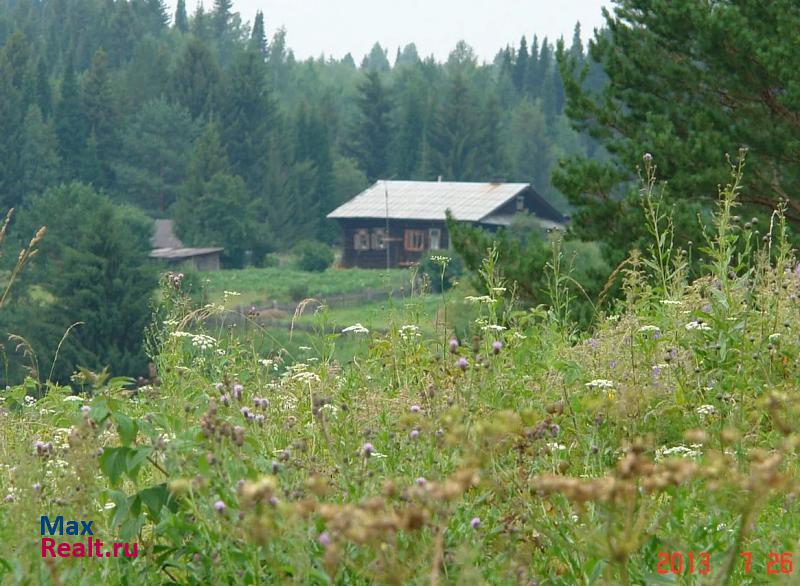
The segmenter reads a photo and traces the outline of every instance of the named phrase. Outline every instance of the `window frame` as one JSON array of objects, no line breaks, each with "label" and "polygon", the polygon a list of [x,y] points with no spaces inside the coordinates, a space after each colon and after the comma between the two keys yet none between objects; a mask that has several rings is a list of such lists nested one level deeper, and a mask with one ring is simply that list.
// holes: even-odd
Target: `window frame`
[{"label": "window frame", "polygon": [[370,243],[371,245],[369,229],[357,229],[354,231],[353,242],[354,250],[359,252],[366,251],[370,250]]},{"label": "window frame", "polygon": [[425,250],[426,241],[425,236],[427,232],[423,229],[413,229],[407,228],[404,232],[404,250],[411,252],[421,252]]}]

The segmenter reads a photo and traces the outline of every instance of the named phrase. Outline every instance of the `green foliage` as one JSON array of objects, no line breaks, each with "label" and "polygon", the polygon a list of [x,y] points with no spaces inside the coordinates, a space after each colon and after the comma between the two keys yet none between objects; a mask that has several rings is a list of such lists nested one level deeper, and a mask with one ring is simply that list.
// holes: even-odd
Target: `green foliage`
[{"label": "green foliage", "polygon": [[[3,319],[4,331],[20,335],[28,340],[38,358],[40,379],[66,381],[77,366],[84,366],[97,371],[108,365],[112,372],[126,375],[144,372],[146,364],[142,343],[144,328],[150,312],[150,300],[156,284],[154,269],[148,258],[147,230],[151,225],[129,210],[123,210],[85,185],[74,183],[49,190],[33,200],[19,213],[18,223],[27,232],[46,224],[49,238],[44,239],[35,262],[24,277],[26,295],[21,296]],[[15,351],[12,362],[19,368],[24,364],[23,356]]]},{"label": "green foliage", "polygon": [[603,68],[608,82],[601,88],[592,83],[593,67],[566,54],[560,61],[569,103],[568,112],[576,125],[588,131],[612,156],[603,162],[576,156],[563,163],[555,183],[575,207],[576,231],[582,238],[606,242],[609,256],[616,263],[646,239],[643,226],[629,222],[639,204],[630,187],[644,154],[649,152],[658,165],[659,176],[670,184],[666,202],[674,209],[675,238],[682,247],[700,237],[695,213],[712,208],[714,189],[725,180],[724,155],[748,147],[751,162],[757,170],[747,176],[742,203],[746,215],[773,211],[781,199],[788,198],[790,220],[795,221],[800,204],[792,194],[800,169],[796,133],[798,58],[788,32],[800,26],[796,5],[793,1],[700,3],[689,0],[664,3],[624,0],[606,14],[607,28],[599,30],[590,46],[591,57]]},{"label": "green foliage", "polygon": [[465,265],[460,256],[451,254],[447,251],[429,251],[419,260],[419,274],[423,275],[431,291],[436,293],[440,293],[452,288],[461,278],[465,271]]},{"label": "green foliage", "polygon": [[323,272],[333,264],[334,254],[332,249],[324,243],[306,240],[298,243],[294,250],[297,257],[297,268],[304,271],[315,272]]},{"label": "green foliage", "polygon": [[[764,243],[733,221],[740,196],[741,169],[736,166],[705,233],[709,264],[695,281],[685,273],[667,274],[667,298],[658,258],[670,248],[659,236],[644,257],[653,263],[630,264],[615,314],[598,319],[589,338],[565,336],[559,302],[527,311],[514,304],[511,283],[502,275],[496,250],[481,262],[483,294],[449,302],[474,309],[458,344],[450,344],[453,322],[430,308],[429,297],[414,295],[382,303],[377,327],[363,309],[356,309],[361,325],[344,332],[322,309],[294,324],[317,327],[317,335],[293,331],[306,345],[288,347],[251,322],[246,336],[215,320],[196,321],[197,312],[170,279],[163,280],[154,374],[135,391],[104,373],[81,371],[86,394],[52,384],[36,399],[32,381],[5,390],[0,463],[11,471],[0,478],[0,540],[6,544],[0,574],[63,582],[160,583],[168,571],[172,582],[424,583],[440,580],[445,567],[448,582],[500,584],[536,581],[559,583],[648,584],[662,583],[659,552],[695,552],[698,570],[702,551],[720,584],[745,584],[764,569],[770,551],[791,552],[800,523],[797,511],[786,507],[786,493],[798,482],[798,339],[800,279],[780,212]],[[38,528],[43,507],[56,507],[67,518],[92,520],[97,539],[137,542],[138,559],[110,558],[99,564],[47,565],[24,536]],[[556,255],[550,262],[552,290],[564,286]],[[669,215],[655,212],[655,233],[669,233]],[[353,359],[339,363],[332,357],[345,346]],[[740,552],[752,552],[753,565],[748,575]],[[204,318],[223,318],[214,308],[205,308]],[[535,527],[533,538],[520,539],[526,528]]]}]

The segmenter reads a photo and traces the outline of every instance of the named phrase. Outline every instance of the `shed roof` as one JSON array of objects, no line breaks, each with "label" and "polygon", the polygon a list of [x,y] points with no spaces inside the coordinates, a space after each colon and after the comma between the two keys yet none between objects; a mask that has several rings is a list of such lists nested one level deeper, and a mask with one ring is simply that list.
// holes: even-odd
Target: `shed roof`
[{"label": "shed roof", "polygon": [[221,252],[225,249],[218,247],[196,248],[188,248],[183,247],[179,248],[165,248],[155,249],[151,251],[150,256],[151,258],[174,259],[183,259],[207,255]]},{"label": "shed roof", "polygon": [[388,192],[388,218],[393,219],[432,220],[445,220],[448,208],[455,218],[462,221],[479,222],[498,208],[531,186],[526,183],[486,183],[452,182],[396,181],[379,181],[329,214],[327,218],[387,218],[387,190]]}]

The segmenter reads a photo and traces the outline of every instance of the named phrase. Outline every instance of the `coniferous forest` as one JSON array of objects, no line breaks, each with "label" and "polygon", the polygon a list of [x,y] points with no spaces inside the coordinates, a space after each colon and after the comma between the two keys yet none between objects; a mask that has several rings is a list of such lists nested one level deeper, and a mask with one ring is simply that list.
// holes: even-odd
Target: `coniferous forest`
[{"label": "coniferous forest", "polygon": [[[324,215],[380,178],[529,182],[562,210],[567,205],[549,180],[559,157],[592,156],[599,148],[587,135],[572,129],[565,115],[565,95],[557,60],[566,56],[588,64],[578,24],[570,41],[531,37],[509,41],[492,63],[480,63],[467,44],[459,43],[444,63],[419,54],[412,42],[392,55],[378,43],[358,64],[353,57],[296,60],[281,28],[268,39],[265,14],[244,23],[228,0],[218,0],[207,12],[201,5],[190,15],[182,0],[172,15],[161,0],[105,2],[98,0],[2,0],[0,12],[0,209],[16,208],[14,235],[20,239],[45,224],[50,231],[36,264],[42,267],[22,274],[24,294],[1,317],[3,330],[23,336],[45,365],[55,362],[58,340],[75,322],[52,373],[64,381],[77,364],[114,365],[115,372],[138,373],[145,367],[140,335],[149,316],[147,301],[157,279],[146,260],[152,218],[173,218],[178,236],[187,246],[222,246],[224,267],[262,266],[269,254],[289,250],[301,240],[337,244],[340,229]],[[598,87],[604,82],[600,68],[593,66],[584,85]],[[11,368],[19,377],[20,349],[15,348]],[[128,257],[108,255],[110,250],[126,250]],[[6,255],[5,270],[16,259]],[[121,302],[120,292],[135,303]]]}]

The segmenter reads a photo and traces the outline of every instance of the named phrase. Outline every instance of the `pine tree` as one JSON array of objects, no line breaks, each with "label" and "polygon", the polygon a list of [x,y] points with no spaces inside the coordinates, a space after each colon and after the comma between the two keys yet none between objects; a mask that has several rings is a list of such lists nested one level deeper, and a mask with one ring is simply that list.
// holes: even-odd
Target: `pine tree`
[{"label": "pine tree", "polygon": [[214,8],[212,14],[215,34],[217,35],[217,39],[220,39],[227,34],[232,14],[231,12],[232,4],[232,0],[214,0]]},{"label": "pine tree", "polygon": [[352,153],[371,182],[385,176],[388,169],[388,150],[391,139],[391,132],[389,124],[390,103],[379,74],[376,70],[371,70],[366,73],[365,79],[359,87],[358,103],[360,116],[353,133]]},{"label": "pine tree", "polygon": [[676,219],[677,241],[696,240],[694,214],[701,207],[713,205],[718,187],[729,179],[725,154],[748,145],[747,169],[740,195],[742,217],[759,209],[768,214],[788,197],[788,218],[800,223],[800,199],[795,195],[800,169],[800,152],[797,148],[799,114],[796,88],[800,82],[800,58],[792,31],[800,30],[800,14],[793,0],[766,2],[694,2],[690,0],[648,4],[646,11],[634,0],[621,0],[607,16],[608,30],[596,34],[590,50],[592,59],[604,67],[608,82],[599,92],[585,87],[581,73],[564,60],[564,81],[568,97],[567,111],[575,124],[587,129],[612,155],[605,161],[578,159],[565,163],[556,180],[577,210],[575,228],[583,237],[605,241],[617,260],[646,236],[640,226],[631,226],[631,218],[637,218],[638,196],[630,186],[636,179],[643,153],[651,153],[658,166],[658,177],[668,182],[667,194],[677,217],[689,217],[685,224]]},{"label": "pine tree", "polygon": [[249,47],[250,50],[260,54],[266,60],[268,48],[264,22],[264,17],[263,12],[259,10],[256,15],[250,38]]},{"label": "pine tree", "polygon": [[384,72],[389,71],[391,67],[388,59],[387,50],[381,47],[380,43],[375,42],[369,54],[364,57],[361,66],[362,69],[369,72]]},{"label": "pine tree", "polygon": [[186,9],[185,0],[178,0],[177,2],[174,19],[174,28],[184,33],[188,32],[189,28],[188,18]]},{"label": "pine tree", "polygon": [[20,160],[19,146],[23,132],[23,121],[27,108],[25,89],[30,51],[22,33],[14,33],[0,52],[0,206],[9,207],[16,205],[22,196],[22,170]]}]

